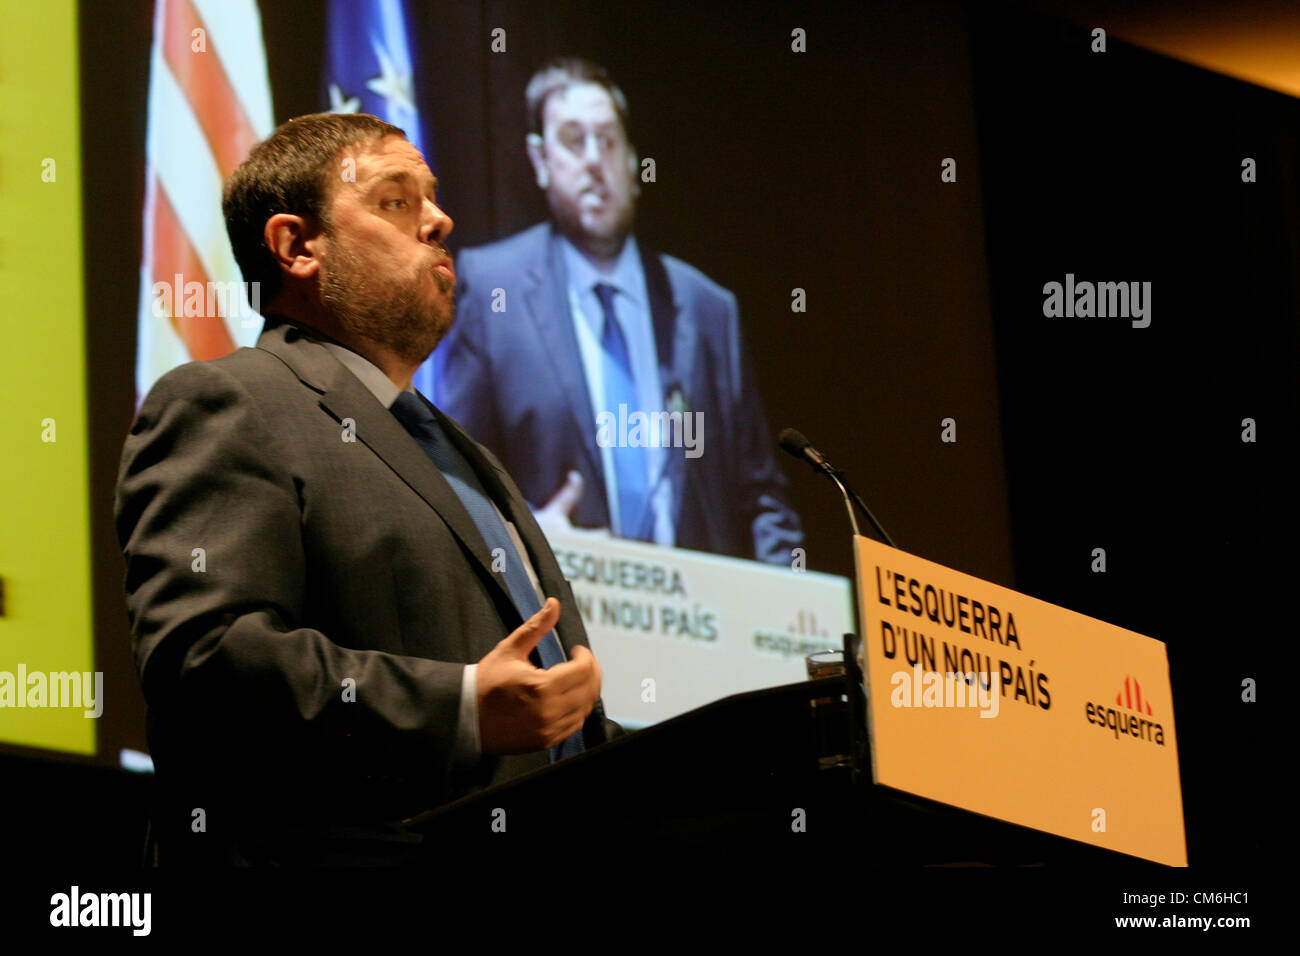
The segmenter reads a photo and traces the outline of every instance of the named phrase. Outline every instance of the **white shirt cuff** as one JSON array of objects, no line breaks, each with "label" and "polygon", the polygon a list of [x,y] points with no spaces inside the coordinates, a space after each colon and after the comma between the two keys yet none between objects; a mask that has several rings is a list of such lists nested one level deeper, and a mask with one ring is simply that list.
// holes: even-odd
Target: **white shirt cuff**
[{"label": "white shirt cuff", "polygon": [[458,764],[473,764],[481,755],[481,742],[479,732],[477,701],[477,679],[476,672],[477,664],[469,664],[464,667],[463,672],[455,755]]}]

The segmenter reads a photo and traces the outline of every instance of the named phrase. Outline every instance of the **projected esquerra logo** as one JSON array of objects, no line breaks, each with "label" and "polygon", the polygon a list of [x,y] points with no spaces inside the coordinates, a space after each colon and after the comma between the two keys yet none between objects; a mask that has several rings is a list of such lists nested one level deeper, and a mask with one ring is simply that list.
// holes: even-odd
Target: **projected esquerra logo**
[{"label": "projected esquerra logo", "polygon": [[1154,721],[1154,712],[1150,701],[1143,701],[1140,686],[1136,678],[1126,675],[1121,690],[1116,694],[1115,707],[1089,702],[1085,711],[1088,722],[1104,730],[1109,729],[1116,739],[1123,735],[1164,746],[1164,737],[1162,725]]},{"label": "projected esquerra logo", "polygon": [[761,652],[779,654],[787,658],[794,655],[803,656],[812,653],[836,648],[829,641],[829,636],[824,627],[820,626],[815,611],[801,608],[797,612],[795,620],[788,625],[786,632],[763,631],[755,631],[753,637],[753,646]]}]

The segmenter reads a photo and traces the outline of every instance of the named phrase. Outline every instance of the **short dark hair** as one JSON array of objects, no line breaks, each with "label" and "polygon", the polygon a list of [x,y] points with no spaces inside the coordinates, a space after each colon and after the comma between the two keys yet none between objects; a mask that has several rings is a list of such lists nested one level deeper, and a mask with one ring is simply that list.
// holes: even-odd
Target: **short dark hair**
[{"label": "short dark hair", "polygon": [[403,130],[372,115],[321,113],[300,116],[283,123],[265,140],[254,146],[246,160],[226,179],[223,192],[223,208],[229,241],[246,283],[259,282],[262,302],[267,302],[279,292],[281,284],[280,266],[264,242],[265,224],[270,217],[284,212],[314,218],[327,228],[329,202],[338,173],[331,166],[344,150],[359,143],[390,136],[406,137]]},{"label": "short dark hair", "polygon": [[600,86],[609,93],[626,137],[632,142],[627,99],[623,92],[604,67],[584,58],[573,56],[559,56],[548,61],[534,73],[526,88],[526,105],[531,132],[541,135],[543,131],[545,102],[553,93],[562,92],[575,85],[587,83]]}]

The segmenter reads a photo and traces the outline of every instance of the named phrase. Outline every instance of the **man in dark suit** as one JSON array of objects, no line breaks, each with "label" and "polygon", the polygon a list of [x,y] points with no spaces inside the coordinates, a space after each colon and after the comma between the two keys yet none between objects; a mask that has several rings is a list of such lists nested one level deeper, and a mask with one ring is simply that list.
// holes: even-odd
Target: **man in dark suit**
[{"label": "man in dark suit", "polygon": [[135,654],[148,706],[148,731],[162,795],[153,820],[158,860],[262,863],[395,862],[418,857],[420,837],[400,822],[429,807],[600,743],[609,731],[599,702],[600,675],[571,592],[524,499],[499,462],[410,387],[411,377],[453,322],[454,269],[443,243],[453,224],[435,203],[436,179],[399,130],[370,116],[315,115],[288,122],[256,148],[226,184],[224,204],[232,246],[247,282],[260,282],[267,323],[256,348],[177,368],[160,379],[140,408],[123,450],[115,507]]},{"label": "man in dark suit", "polygon": [[[632,235],[640,165],[628,135],[626,97],[599,65],[567,56],[550,62],[531,79],[526,96],[531,125],[526,145],[538,184],[546,193],[553,221],[460,255],[458,324],[435,357],[438,403],[502,459],[547,530],[608,529],[619,536],[785,564],[803,539],[799,519],[791,509],[740,327],[736,297],[684,262],[656,252]],[[637,415],[682,429],[636,433]]]}]

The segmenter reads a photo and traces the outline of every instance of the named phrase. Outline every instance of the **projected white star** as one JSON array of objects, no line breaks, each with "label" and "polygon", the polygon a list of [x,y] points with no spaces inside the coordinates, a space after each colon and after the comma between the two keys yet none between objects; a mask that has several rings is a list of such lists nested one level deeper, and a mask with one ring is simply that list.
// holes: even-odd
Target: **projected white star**
[{"label": "projected white star", "polygon": [[414,111],[414,106],[411,73],[399,69],[380,43],[374,41],[374,49],[380,65],[381,75],[367,81],[367,88],[386,99],[390,115],[394,115],[399,111]]},{"label": "projected white star", "polygon": [[345,97],[340,88],[335,84],[330,84],[329,90],[330,104],[330,112],[337,113],[357,113],[362,101],[357,97]]}]

